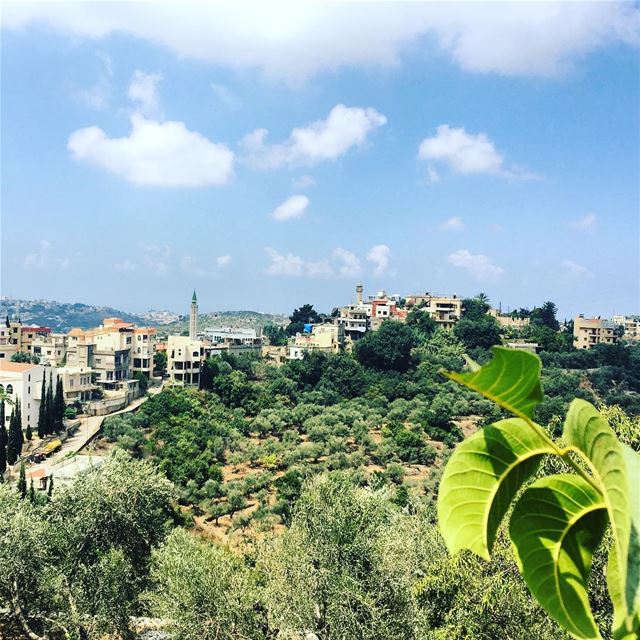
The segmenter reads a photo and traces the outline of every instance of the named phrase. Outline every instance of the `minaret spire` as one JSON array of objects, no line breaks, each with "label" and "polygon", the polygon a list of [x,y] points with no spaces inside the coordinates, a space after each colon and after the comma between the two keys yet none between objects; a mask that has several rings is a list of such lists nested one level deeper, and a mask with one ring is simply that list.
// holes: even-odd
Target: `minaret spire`
[{"label": "minaret spire", "polygon": [[191,340],[197,340],[198,324],[198,303],[195,289],[194,289],[190,308],[189,331],[189,336]]}]

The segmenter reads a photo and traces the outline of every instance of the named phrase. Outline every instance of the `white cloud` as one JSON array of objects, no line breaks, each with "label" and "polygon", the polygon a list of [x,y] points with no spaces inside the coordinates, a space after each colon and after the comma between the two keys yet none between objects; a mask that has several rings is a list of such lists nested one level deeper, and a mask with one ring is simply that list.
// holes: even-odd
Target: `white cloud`
[{"label": "white cloud", "polygon": [[460,217],[452,217],[442,223],[438,228],[442,231],[461,231],[465,229],[465,225]]},{"label": "white cloud", "polygon": [[124,272],[131,272],[136,270],[137,266],[136,264],[126,259],[124,261],[118,262],[113,265],[114,270]]},{"label": "white cloud", "polygon": [[590,279],[594,277],[594,275],[588,268],[569,259],[564,259],[560,265],[564,272],[564,275],[572,279]]},{"label": "white cloud", "polygon": [[308,175],[304,175],[299,178],[292,181],[293,187],[297,189],[306,189],[312,187],[316,185],[316,180],[312,176]]},{"label": "white cloud", "polygon": [[215,261],[217,268],[221,270],[224,269],[230,265],[232,259],[229,254],[225,254],[216,257]]},{"label": "white cloud", "polygon": [[268,134],[267,129],[257,129],[244,137],[240,144],[248,163],[256,168],[267,169],[277,168],[283,166],[313,165],[326,160],[334,160],[348,152],[351,148],[362,146],[371,132],[386,123],[386,117],[372,108],[348,107],[339,103],[331,111],[326,119],[314,122],[305,127],[293,129],[288,140],[279,144],[270,144],[266,141]]},{"label": "white cloud", "polygon": [[283,254],[272,248],[266,248],[265,250],[270,259],[270,263],[265,270],[266,275],[317,278],[351,278],[359,276],[362,272],[360,260],[354,253],[338,246],[331,253],[329,257],[316,261],[309,261],[291,253]]},{"label": "white cloud", "polygon": [[198,133],[189,131],[184,123],[175,121],[159,122],[147,119],[137,113],[131,117],[132,129],[128,137],[110,139],[103,130],[94,126],[75,131],[69,138],[67,146],[73,157],[105,169],[136,185],[167,187],[196,187],[225,184],[233,173],[234,154],[223,144],[215,143]]},{"label": "white cloud", "polygon": [[503,226],[497,223],[494,223],[489,225],[489,230],[493,233],[500,233],[504,230]]},{"label": "white cloud", "polygon": [[[435,136],[424,139],[419,146],[418,157],[429,162],[437,162],[446,166],[453,172],[459,174],[490,174],[517,179],[540,179],[537,175],[518,167],[505,168],[504,163],[504,158],[497,150],[494,144],[485,133],[473,134],[467,133],[464,128],[452,128],[447,124],[442,124],[437,127]],[[438,181],[439,176],[431,165],[427,169],[430,182]]]},{"label": "white cloud", "polygon": [[277,221],[284,221],[299,218],[303,216],[309,204],[309,198],[303,195],[293,195],[286,200],[273,210],[270,216]]},{"label": "white cloud", "polygon": [[488,139],[487,135],[482,133],[477,135],[467,134],[464,128],[451,128],[446,123],[437,127],[437,132],[435,136],[423,140],[420,145],[418,154],[420,159],[440,161],[448,165],[451,170],[457,173],[498,173],[502,170],[503,158],[496,150],[492,142]]},{"label": "white cloud", "polygon": [[571,222],[571,226],[575,229],[579,231],[586,232],[590,232],[594,231],[597,225],[597,218],[595,214],[591,213],[579,219],[575,220]]},{"label": "white cloud", "polygon": [[37,250],[25,256],[23,263],[24,269],[66,270],[72,262],[68,256],[60,257],[53,254],[53,244],[47,240],[41,240]]},{"label": "white cloud", "polygon": [[595,50],[616,43],[639,44],[640,13],[635,2],[538,3],[379,3],[375,4],[309,3],[255,4],[249,10],[242,4],[199,3],[192,5],[161,3],[83,4],[80,9],[73,3],[7,3],[3,8],[3,28],[19,28],[41,22],[59,31],[90,38],[100,38],[114,32],[126,33],[172,50],[180,56],[234,69],[259,68],[269,77],[296,83],[323,71],[333,71],[343,68],[394,67],[401,62],[403,51],[420,49],[422,55],[442,51],[469,72],[514,75],[556,76],[569,70],[576,61]]},{"label": "white cloud", "polygon": [[172,252],[170,245],[150,245],[143,243],[139,243],[138,246],[142,253],[142,260],[149,269],[159,275],[166,273],[169,270],[168,259]]},{"label": "white cloud", "polygon": [[112,92],[112,83],[113,71],[111,57],[99,51],[96,55],[101,60],[103,68],[96,83],[87,89],[80,89],[76,91],[76,97],[87,106],[97,110],[103,110],[108,106]]},{"label": "white cloud", "polygon": [[305,275],[305,264],[301,257],[290,254],[281,254],[272,248],[266,248],[265,250],[271,261],[270,265],[265,269],[265,274],[275,276],[300,276]]},{"label": "white cloud", "polygon": [[156,73],[149,74],[139,70],[136,70],[129,85],[127,94],[129,99],[136,104],[138,112],[149,118],[162,119],[162,114],[157,89],[158,84],[163,78],[162,74]]},{"label": "white cloud", "polygon": [[482,254],[471,254],[467,249],[461,249],[448,256],[448,261],[451,265],[468,270],[478,281],[492,281],[497,279],[504,273],[502,268],[492,263],[488,257]]},{"label": "white cloud", "polygon": [[359,276],[362,271],[360,261],[356,255],[352,252],[340,247],[338,247],[332,251],[332,257],[339,261],[338,272],[340,276],[347,278],[351,278]]},{"label": "white cloud", "polygon": [[391,250],[387,245],[381,244],[373,247],[366,253],[366,259],[374,264],[373,275],[378,276],[386,274],[388,270],[391,256]]}]

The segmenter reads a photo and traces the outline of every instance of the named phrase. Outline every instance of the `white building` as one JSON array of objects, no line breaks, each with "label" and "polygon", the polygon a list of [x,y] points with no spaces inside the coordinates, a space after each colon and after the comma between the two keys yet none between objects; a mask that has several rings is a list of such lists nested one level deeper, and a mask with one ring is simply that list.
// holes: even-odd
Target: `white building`
[{"label": "white building", "polygon": [[614,315],[612,319],[613,324],[617,326],[622,326],[624,329],[624,333],[623,338],[626,340],[640,340],[640,317],[634,316]]},{"label": "white building", "polygon": [[39,365],[9,362],[5,359],[0,359],[0,385],[13,403],[5,402],[5,419],[7,428],[17,398],[20,402],[22,417],[22,427],[24,431],[30,425],[33,431],[37,431],[39,409],[41,400],[42,377],[46,375],[46,384],[50,385],[50,377],[55,389],[57,377],[53,369]]}]

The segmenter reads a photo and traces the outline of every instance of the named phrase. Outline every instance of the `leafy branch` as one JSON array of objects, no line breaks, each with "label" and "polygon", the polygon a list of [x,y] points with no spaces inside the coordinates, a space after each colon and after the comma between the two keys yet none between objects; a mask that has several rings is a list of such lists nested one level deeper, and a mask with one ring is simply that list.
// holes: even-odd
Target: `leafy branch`
[{"label": "leafy branch", "polygon": [[[601,542],[607,526],[611,526],[613,542],[609,555],[607,574],[608,591],[614,607],[613,638],[617,640],[636,640],[640,632],[640,455],[619,441],[608,423],[590,403],[577,399],[572,402],[565,420],[563,434],[564,446],[553,440],[545,430],[532,419],[535,407],[543,398],[540,376],[541,363],[536,355],[495,346],[493,359],[482,367],[472,366],[468,373],[444,372],[447,377],[482,394],[515,416],[486,427],[459,445],[445,468],[438,495],[438,520],[450,554],[466,548],[489,560],[499,526],[515,498],[520,493],[510,517],[509,533],[520,571],[530,591],[551,617],[574,637],[585,640],[602,639],[588,601],[588,585],[593,555]],[[543,477],[523,488],[536,471],[545,455],[555,455],[566,461],[574,472]],[[574,459],[576,454],[584,467]]]}]

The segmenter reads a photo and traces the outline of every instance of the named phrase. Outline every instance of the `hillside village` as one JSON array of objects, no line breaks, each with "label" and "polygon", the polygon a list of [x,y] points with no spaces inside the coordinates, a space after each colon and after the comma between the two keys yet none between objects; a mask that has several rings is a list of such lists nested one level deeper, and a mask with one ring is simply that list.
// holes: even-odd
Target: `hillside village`
[{"label": "hillside village", "polygon": [[[357,284],[353,302],[334,309],[330,315],[318,314],[309,304],[298,309],[287,327],[270,324],[255,328],[244,326],[201,326],[197,295],[193,292],[188,318],[188,330],[181,335],[169,334],[161,326],[141,326],[117,317],[105,317],[99,326],[91,329],[74,328],[65,333],[53,331],[50,327],[28,325],[19,316],[7,317],[0,329],[0,388],[13,403],[7,403],[4,420],[9,425],[14,407],[21,407],[21,430],[36,433],[45,387],[61,384],[67,419],[73,421],[77,415],[103,416],[124,410],[151,389],[174,386],[200,387],[204,364],[212,358],[249,354],[277,366],[289,361],[302,359],[309,353],[337,354],[351,351],[364,336],[379,329],[386,322],[406,323],[412,311],[424,314],[439,328],[450,332],[465,315],[465,300],[455,295],[413,294],[402,296],[379,291],[365,297],[362,284]],[[635,342],[640,339],[640,317],[615,316],[609,320],[579,316],[573,320],[572,327],[558,326],[559,333],[571,329],[574,349],[588,350],[599,344],[615,345],[618,341]],[[507,314],[486,305],[486,315],[499,330],[503,344],[511,348],[537,353],[542,345],[523,337],[531,320],[531,311],[522,310]],[[36,438],[23,449],[30,460],[44,451],[48,441]]]}]

